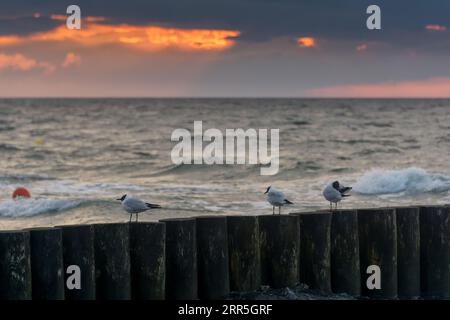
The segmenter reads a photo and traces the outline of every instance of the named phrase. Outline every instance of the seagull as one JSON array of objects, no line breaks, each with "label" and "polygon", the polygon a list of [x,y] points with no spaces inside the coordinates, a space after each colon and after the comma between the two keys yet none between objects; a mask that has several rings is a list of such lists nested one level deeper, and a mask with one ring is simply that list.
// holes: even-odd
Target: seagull
[{"label": "seagull", "polygon": [[284,194],[280,191],[275,189],[270,186],[269,186],[264,194],[267,194],[267,201],[272,205],[273,209],[273,214],[275,214],[275,207],[279,207],[279,214],[281,214],[281,207],[285,205],[293,204],[291,201],[287,200]]},{"label": "seagull", "polygon": [[332,203],[336,203],[335,204],[337,210],[337,205],[339,201],[340,201],[345,197],[347,197],[351,195],[347,194],[352,188],[353,187],[345,187],[338,182],[339,181],[335,181],[332,183],[327,185],[323,191],[323,196],[324,196],[326,200],[330,202],[330,210],[332,210]]},{"label": "seagull", "polygon": [[121,202],[123,209],[129,213],[130,213],[130,218],[129,222],[131,222],[132,216],[134,214],[136,214],[136,222],[138,222],[138,215],[139,213],[147,211],[147,210],[161,208],[161,206],[156,204],[146,203],[136,198],[133,198],[125,194],[119,199],[115,199]]}]

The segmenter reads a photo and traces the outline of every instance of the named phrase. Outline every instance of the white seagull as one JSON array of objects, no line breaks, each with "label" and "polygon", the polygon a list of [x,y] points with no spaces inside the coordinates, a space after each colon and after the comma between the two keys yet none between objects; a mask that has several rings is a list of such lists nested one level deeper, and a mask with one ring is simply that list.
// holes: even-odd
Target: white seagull
[{"label": "white seagull", "polygon": [[119,199],[115,199],[121,202],[123,209],[129,213],[130,213],[130,218],[129,222],[131,222],[132,216],[134,214],[136,214],[136,222],[138,222],[138,215],[139,213],[147,211],[147,210],[161,208],[161,206],[156,204],[146,203],[136,198],[130,197],[125,194]]},{"label": "white seagull", "polygon": [[336,203],[335,204],[337,210],[337,205],[339,201],[340,201],[345,197],[347,197],[351,195],[347,194],[352,188],[353,187],[345,187],[338,182],[339,181],[334,181],[334,182],[327,185],[323,191],[323,196],[324,196],[326,200],[330,202],[330,208],[332,211],[332,203]]},{"label": "white seagull", "polygon": [[279,214],[281,214],[281,207],[285,205],[293,204],[292,202],[288,200],[282,192],[273,188],[269,186],[264,194],[267,194],[267,201],[272,205],[273,209],[273,214],[275,214],[275,207],[279,207]]}]

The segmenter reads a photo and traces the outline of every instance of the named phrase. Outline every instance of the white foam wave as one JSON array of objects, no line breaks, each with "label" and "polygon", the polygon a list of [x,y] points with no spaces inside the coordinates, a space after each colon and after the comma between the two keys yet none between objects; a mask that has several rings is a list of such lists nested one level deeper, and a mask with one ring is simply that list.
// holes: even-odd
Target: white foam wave
[{"label": "white foam wave", "polygon": [[120,184],[98,183],[77,183],[72,181],[66,180],[58,180],[50,183],[46,183],[36,186],[40,191],[46,193],[50,193],[78,195],[86,196],[87,195],[94,195],[97,193],[102,193],[106,191],[111,191],[111,192],[123,190],[140,191],[146,190],[142,186],[131,184]]},{"label": "white foam wave", "polygon": [[415,167],[410,167],[403,169],[395,170],[373,169],[365,173],[353,186],[353,191],[357,193],[369,195],[396,194],[402,193],[407,194],[430,193],[438,193],[445,192],[450,190],[450,175],[430,173],[423,169]]},{"label": "white foam wave", "polygon": [[83,202],[80,200],[69,200],[47,199],[21,199],[16,201],[14,200],[8,200],[0,203],[0,216],[5,217],[29,217],[47,213],[52,213],[65,211],[79,206]]}]

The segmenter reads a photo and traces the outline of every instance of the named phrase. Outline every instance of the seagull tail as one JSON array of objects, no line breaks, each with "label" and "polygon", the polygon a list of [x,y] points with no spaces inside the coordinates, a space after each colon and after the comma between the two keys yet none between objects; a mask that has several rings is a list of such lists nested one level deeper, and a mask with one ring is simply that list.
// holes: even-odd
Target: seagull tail
[{"label": "seagull tail", "polygon": [[349,197],[352,195],[346,194],[342,194],[342,197]]},{"label": "seagull tail", "polygon": [[294,203],[286,199],[284,200],[286,204],[292,204]]},{"label": "seagull tail", "polygon": [[339,190],[342,195],[343,195],[353,189],[351,188],[353,187],[345,187]]},{"label": "seagull tail", "polygon": [[154,209],[161,208],[161,206],[156,204],[146,203],[146,204],[150,209]]}]

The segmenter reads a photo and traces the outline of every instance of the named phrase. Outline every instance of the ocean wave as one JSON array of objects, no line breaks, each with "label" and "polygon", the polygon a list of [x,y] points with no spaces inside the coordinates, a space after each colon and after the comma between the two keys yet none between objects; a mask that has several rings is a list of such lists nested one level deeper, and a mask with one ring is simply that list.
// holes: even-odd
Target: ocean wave
[{"label": "ocean wave", "polygon": [[0,151],[6,151],[4,152],[11,151],[17,151],[21,150],[17,147],[11,144],[7,144],[3,143],[1,144],[0,145]]},{"label": "ocean wave", "polygon": [[0,122],[0,132],[8,131],[12,131],[16,129],[15,128],[14,126],[4,125],[3,126]]},{"label": "ocean wave", "polygon": [[297,126],[306,126],[311,124],[312,123],[306,120],[295,120],[291,122],[293,123],[292,124],[296,125]]},{"label": "ocean wave", "polygon": [[240,170],[232,172],[240,172],[236,175],[242,176],[247,169],[251,172],[259,170],[260,166],[258,165],[248,165],[216,164],[212,165],[203,163],[201,164],[183,164],[166,166],[158,171],[151,174],[150,176],[155,176],[155,177],[168,175],[189,174],[197,174],[200,172],[208,172],[212,174],[217,173],[217,174],[230,173],[230,168],[233,168],[233,170]]},{"label": "ocean wave", "polygon": [[373,169],[362,175],[353,187],[353,191],[357,193],[369,195],[376,195],[402,193],[408,194],[431,193],[440,193],[450,191],[450,175],[431,173],[423,169],[415,167],[411,167],[403,169],[395,170]]},{"label": "ocean wave", "polygon": [[100,183],[77,183],[73,181],[67,180],[59,180],[40,188],[47,193],[70,194],[75,194],[86,195],[105,192],[106,191],[124,191],[122,190],[141,191],[146,190],[145,187],[133,184],[122,184]]},{"label": "ocean wave", "polygon": [[393,124],[388,122],[378,122],[375,121],[371,122],[367,122],[362,124],[363,128],[364,127],[370,126],[380,128],[385,128],[392,127]]},{"label": "ocean wave", "polygon": [[17,201],[13,200],[8,200],[0,203],[0,217],[30,217],[43,214],[63,212],[78,207],[86,201],[80,200],[69,200],[47,199],[22,199]]},{"label": "ocean wave", "polygon": [[0,172],[0,181],[5,181],[13,183],[14,182],[40,181],[49,180],[55,180],[55,178],[47,175],[27,174],[1,174]]}]

